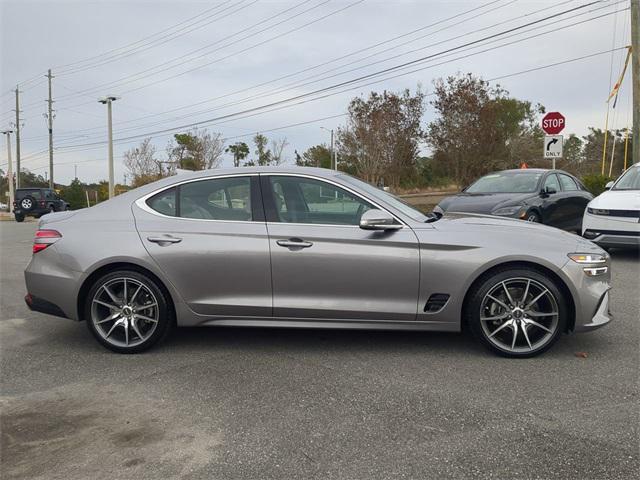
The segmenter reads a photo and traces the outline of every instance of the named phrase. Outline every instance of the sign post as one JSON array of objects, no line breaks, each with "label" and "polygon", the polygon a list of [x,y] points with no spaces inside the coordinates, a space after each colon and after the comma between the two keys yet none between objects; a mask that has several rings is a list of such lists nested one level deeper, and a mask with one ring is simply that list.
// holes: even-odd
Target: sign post
[{"label": "sign post", "polygon": [[564,129],[566,121],[564,116],[559,112],[549,112],[542,118],[542,128],[546,134],[544,140],[544,148],[543,152],[544,158],[552,158],[552,169],[556,168],[556,158],[562,158],[563,150],[563,137],[559,133]]}]

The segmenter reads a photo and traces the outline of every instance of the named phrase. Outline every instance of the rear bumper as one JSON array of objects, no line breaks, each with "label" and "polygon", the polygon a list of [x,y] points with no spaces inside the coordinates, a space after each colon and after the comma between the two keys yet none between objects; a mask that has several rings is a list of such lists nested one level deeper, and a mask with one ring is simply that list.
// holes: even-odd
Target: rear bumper
[{"label": "rear bumper", "polygon": [[25,302],[30,310],[37,312],[60,317],[64,318],[68,318],[66,314],[58,306],[53,303],[38,297],[36,297],[28,293],[25,297]]}]

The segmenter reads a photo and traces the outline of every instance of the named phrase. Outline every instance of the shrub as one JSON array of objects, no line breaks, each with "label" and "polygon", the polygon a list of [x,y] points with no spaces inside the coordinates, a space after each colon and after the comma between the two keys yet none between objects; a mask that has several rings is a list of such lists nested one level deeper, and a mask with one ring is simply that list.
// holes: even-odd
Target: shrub
[{"label": "shrub", "polygon": [[583,176],[582,180],[586,188],[595,196],[599,195],[605,191],[605,186],[608,182],[614,180],[606,175],[595,174]]}]

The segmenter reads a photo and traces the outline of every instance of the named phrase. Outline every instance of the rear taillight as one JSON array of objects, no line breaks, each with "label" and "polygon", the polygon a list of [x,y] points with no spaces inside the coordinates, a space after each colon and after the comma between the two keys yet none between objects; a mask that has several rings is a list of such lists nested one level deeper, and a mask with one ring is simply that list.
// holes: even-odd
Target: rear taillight
[{"label": "rear taillight", "polygon": [[58,231],[54,230],[38,230],[35,234],[34,242],[32,250],[34,254],[39,252],[45,249],[49,246],[56,242],[59,239],[63,237]]}]

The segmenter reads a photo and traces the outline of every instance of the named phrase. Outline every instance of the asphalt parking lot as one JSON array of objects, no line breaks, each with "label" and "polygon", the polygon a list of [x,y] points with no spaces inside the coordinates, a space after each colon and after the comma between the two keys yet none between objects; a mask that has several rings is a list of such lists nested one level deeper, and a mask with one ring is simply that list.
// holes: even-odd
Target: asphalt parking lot
[{"label": "asphalt parking lot", "polygon": [[22,272],[30,257],[34,223],[0,223],[1,469],[3,478],[56,479],[119,478],[287,479],[300,478],[372,479],[381,478],[531,478],[620,479],[637,478],[639,468],[640,262],[635,252],[613,252],[614,285],[612,299],[616,322],[594,333],[566,336],[541,358],[513,361],[493,356],[462,334],[212,328],[178,330],[166,343],[146,354],[130,356],[111,354],[94,341],[84,324],[32,313],[23,305],[24,287]]}]

